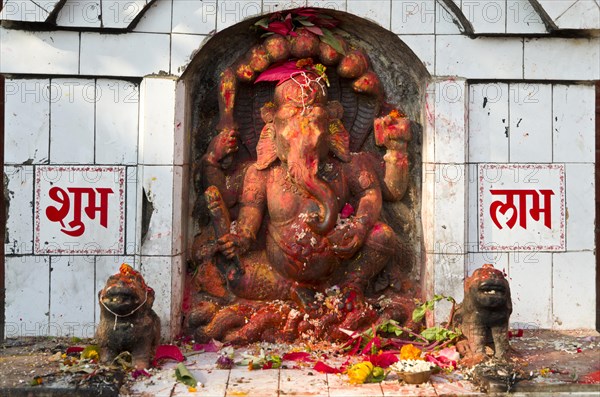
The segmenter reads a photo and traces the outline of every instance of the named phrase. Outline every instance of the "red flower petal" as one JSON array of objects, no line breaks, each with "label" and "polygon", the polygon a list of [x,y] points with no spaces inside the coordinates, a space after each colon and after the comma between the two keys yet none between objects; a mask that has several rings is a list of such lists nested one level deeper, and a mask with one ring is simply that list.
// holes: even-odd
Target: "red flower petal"
[{"label": "red flower petal", "polygon": [[313,361],[308,352],[290,352],[292,353],[287,353],[283,355],[282,360],[291,361],[298,361],[311,362]]},{"label": "red flower petal", "polygon": [[269,23],[268,28],[265,30],[279,34],[283,36],[286,36],[291,32],[292,28],[287,23],[279,21],[276,21]]},{"label": "red flower petal", "polygon": [[275,65],[266,70],[259,75],[255,82],[256,83],[263,81],[275,81],[282,82],[290,79],[291,75],[300,71],[296,66],[296,61],[291,61],[281,64]]},{"label": "red flower petal", "polygon": [[340,218],[345,219],[349,217],[354,214],[354,209],[352,205],[348,203],[346,203],[340,212]]},{"label": "red flower petal", "polygon": [[153,361],[153,366],[156,366],[159,360],[167,359],[171,359],[176,361],[181,362],[185,360],[185,358],[178,347],[174,345],[162,345],[157,347],[155,357]]},{"label": "red flower petal", "polygon": [[392,353],[381,353],[383,354],[369,355],[368,359],[374,366],[378,366],[382,368],[386,368],[395,363],[399,361],[398,357]]},{"label": "red flower petal", "polygon": [[75,353],[79,353],[83,351],[84,349],[84,347],[76,346],[71,346],[73,347],[68,347],[66,350],[66,354],[69,355]]},{"label": "red flower petal", "polygon": [[342,373],[344,369],[341,369],[335,368],[323,363],[324,362],[318,361],[313,368],[315,370],[322,373],[333,374]]},{"label": "red flower petal", "polygon": [[201,344],[195,343],[192,347],[194,351],[213,352],[217,352],[219,351],[221,347],[217,345],[214,341],[210,341],[212,342]]}]

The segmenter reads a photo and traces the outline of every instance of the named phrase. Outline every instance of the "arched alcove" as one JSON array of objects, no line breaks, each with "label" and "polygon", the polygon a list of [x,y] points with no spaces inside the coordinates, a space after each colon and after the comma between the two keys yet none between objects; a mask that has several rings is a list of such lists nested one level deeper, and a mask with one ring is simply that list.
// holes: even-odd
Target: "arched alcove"
[{"label": "arched alcove", "polygon": [[[388,283],[382,291],[395,291],[404,298],[401,309],[379,310],[380,315],[409,322],[406,317],[399,319],[399,312],[406,314],[413,299],[420,297],[421,252],[422,236],[420,213],[421,189],[421,148],[424,118],[425,87],[430,77],[421,61],[396,35],[372,22],[347,13],[329,10],[318,10],[341,22],[335,31],[350,49],[357,49],[368,56],[372,70],[378,77],[384,92],[383,97],[374,98],[353,91],[351,79],[338,77],[334,67],[330,67],[328,73],[331,85],[328,90],[329,100],[340,100],[345,113],[341,120],[350,134],[350,148],[352,152],[363,152],[381,159],[386,150],[377,146],[373,131],[374,118],[387,116],[391,109],[396,109],[410,120],[412,139],[408,144],[408,180],[406,191],[401,199],[384,203],[379,220],[388,225],[395,233],[394,254],[386,268],[369,282],[370,291],[376,289],[375,282]],[[190,206],[193,220],[189,223],[192,236],[188,274],[186,278],[184,305],[184,332],[193,333],[197,340],[211,337],[242,342],[263,339],[279,339],[271,332],[255,331],[250,338],[247,331],[240,331],[245,337],[230,330],[245,327],[235,318],[262,317],[257,322],[268,322],[263,313],[281,310],[288,319],[271,328],[276,331],[289,326],[289,312],[298,309],[293,302],[284,309],[269,302],[269,294],[255,298],[261,303],[255,306],[237,301],[231,294],[231,269],[215,258],[215,265],[209,268],[199,263],[216,252],[215,236],[204,195],[207,184],[202,162],[211,142],[218,135],[217,126],[220,114],[218,98],[221,87],[222,74],[251,48],[264,40],[254,27],[258,17],[237,24],[217,34],[204,44],[182,76],[186,88],[187,122],[192,136],[190,154],[192,172]],[[235,118],[239,129],[254,129],[254,140],[240,142],[247,152],[246,159],[251,163],[256,161],[255,146],[265,122],[260,117],[262,105],[273,100],[274,83],[262,83],[258,84],[237,82]],[[364,139],[359,142],[353,141],[354,130],[363,130]],[[229,330],[214,331],[217,323],[228,324]],[[231,210],[232,221],[237,217],[237,208]],[[263,224],[260,234],[266,234],[267,227]],[[356,176],[348,175],[348,184]]]}]

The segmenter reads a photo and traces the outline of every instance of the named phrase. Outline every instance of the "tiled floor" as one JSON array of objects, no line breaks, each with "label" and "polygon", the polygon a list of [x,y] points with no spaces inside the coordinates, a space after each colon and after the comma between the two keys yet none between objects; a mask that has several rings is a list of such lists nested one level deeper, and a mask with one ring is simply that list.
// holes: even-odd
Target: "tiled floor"
[{"label": "tiled floor", "polygon": [[199,353],[187,357],[185,364],[199,383],[195,391],[189,391],[188,387],[176,381],[174,372],[175,364],[168,363],[160,370],[152,372],[152,377],[141,379],[131,388],[133,396],[140,397],[153,396],[162,397],[207,396],[213,397],[246,396],[283,396],[306,397],[312,396],[337,397],[354,397],[375,396],[379,397],[418,396],[481,395],[468,381],[440,376],[433,376],[431,382],[423,385],[409,385],[399,382],[396,374],[390,373],[384,382],[359,385],[349,384],[347,375],[325,374],[317,372],[310,367],[291,369],[299,364],[291,362],[283,364],[289,368],[250,371],[245,367],[236,367],[230,370],[220,370],[215,367],[217,353]]}]

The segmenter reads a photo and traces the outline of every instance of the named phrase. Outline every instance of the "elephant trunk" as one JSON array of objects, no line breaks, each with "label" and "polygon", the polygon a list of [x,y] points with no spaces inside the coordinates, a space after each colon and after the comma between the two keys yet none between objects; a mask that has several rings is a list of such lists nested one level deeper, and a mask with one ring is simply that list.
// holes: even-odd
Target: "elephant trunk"
[{"label": "elephant trunk", "polygon": [[321,179],[318,175],[318,167],[319,163],[318,159],[313,156],[305,156],[304,158],[297,161],[290,159],[289,166],[290,174],[294,180],[310,194],[319,204],[319,211],[316,218],[309,218],[307,224],[314,233],[321,235],[325,235],[335,227],[337,220],[337,215],[339,211],[337,199],[335,194],[327,182]]}]

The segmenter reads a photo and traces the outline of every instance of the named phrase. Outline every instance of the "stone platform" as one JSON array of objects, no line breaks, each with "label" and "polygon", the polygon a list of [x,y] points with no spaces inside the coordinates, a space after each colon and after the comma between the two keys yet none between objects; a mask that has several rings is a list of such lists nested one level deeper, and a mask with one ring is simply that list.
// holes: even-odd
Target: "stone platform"
[{"label": "stone platform", "polygon": [[[327,396],[331,397],[374,396],[478,396],[507,395],[503,393],[484,392],[470,380],[469,370],[464,369],[432,375],[430,382],[420,385],[408,385],[399,381],[396,374],[391,372],[383,382],[358,385],[350,384],[346,374],[323,374],[313,369],[314,363],[283,361],[280,369],[249,370],[247,366],[235,366],[230,370],[217,369],[216,362],[219,354],[215,352],[187,352],[184,363],[199,383],[194,390],[177,381],[175,374],[176,362],[164,362],[161,367],[149,370],[149,377],[141,376],[134,380],[129,374],[125,379],[96,379],[90,383],[83,376],[78,383],[73,381],[72,374],[61,372],[57,363],[49,359],[59,351],[65,351],[65,342],[47,339],[32,345],[18,340],[8,340],[0,351],[0,397],[27,396],[128,396],[134,397],[231,396]],[[594,331],[568,331],[524,330],[523,337],[511,338],[511,346],[518,354],[515,359],[529,379],[511,385],[510,396],[600,396],[600,335]],[[269,354],[282,354],[300,349],[301,345],[255,345],[235,349],[235,360],[239,359],[245,352],[254,352],[261,347]],[[305,348],[330,366],[337,367],[347,360],[347,356],[334,353],[339,346],[332,345],[330,350],[315,350],[316,346],[307,344]],[[31,386],[31,381],[38,376],[44,380],[39,386]]]}]

